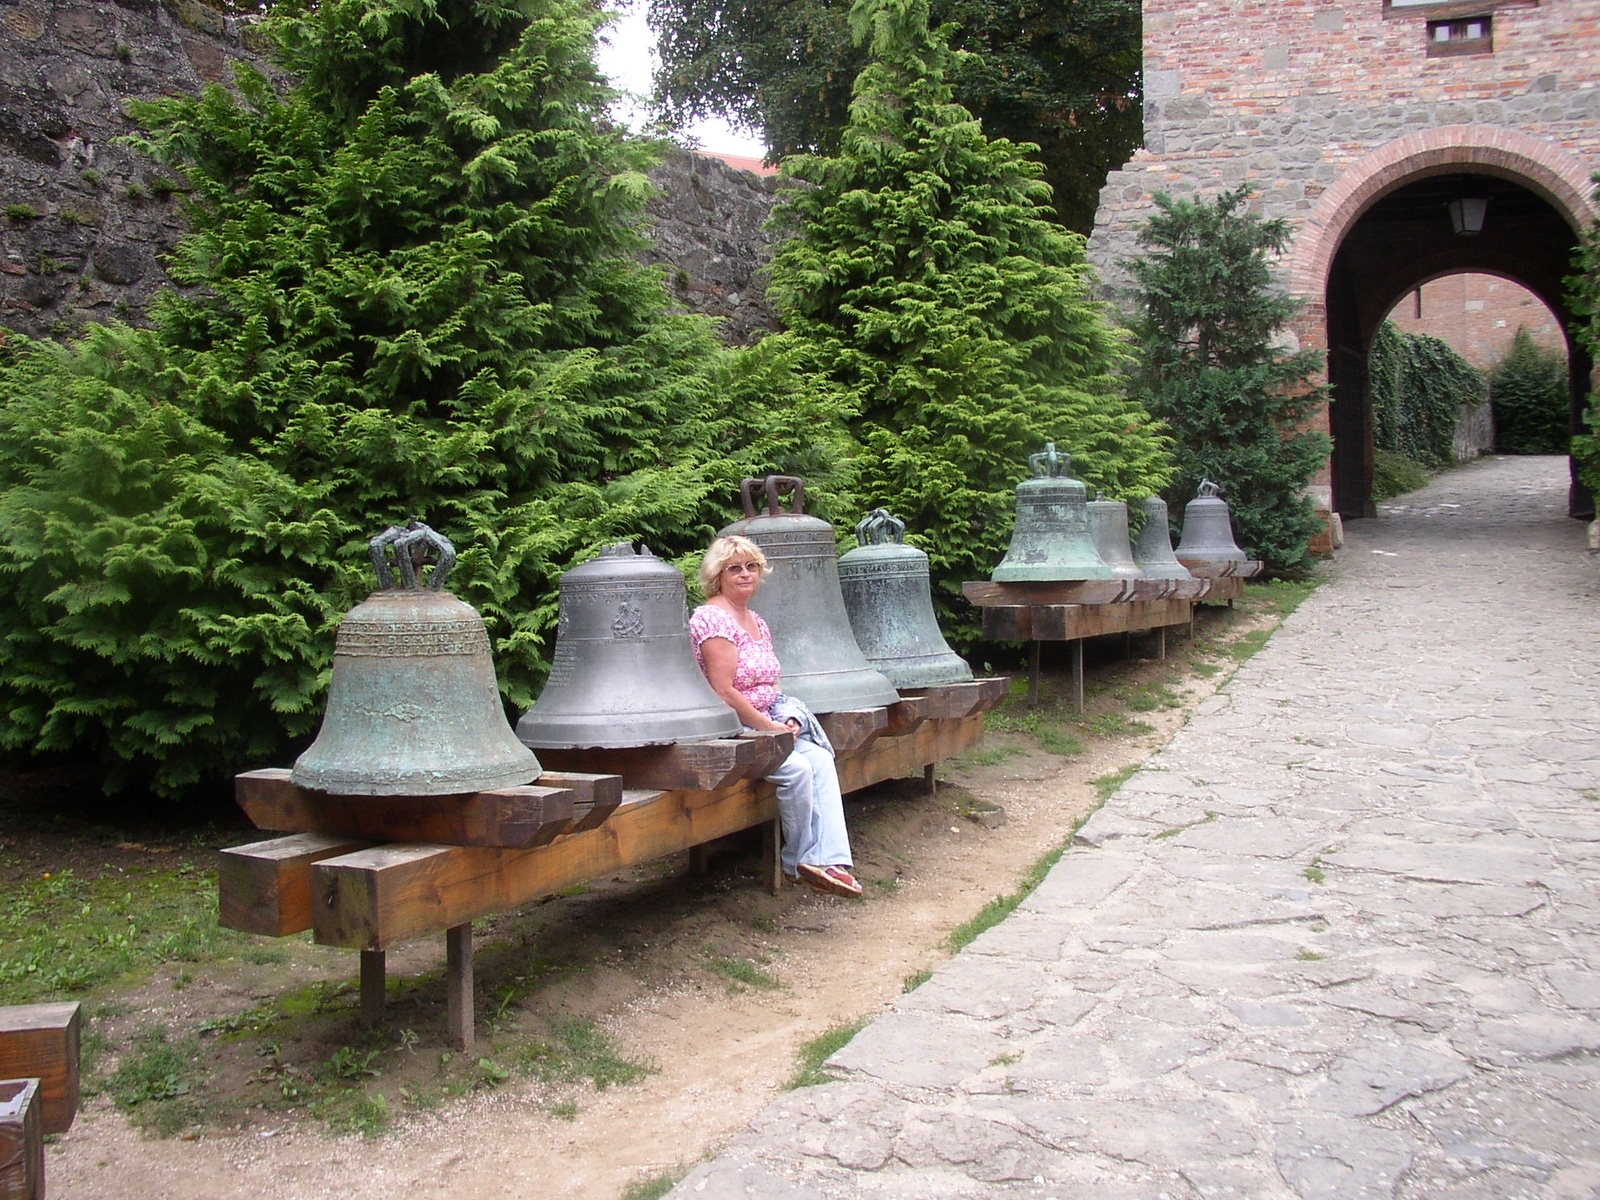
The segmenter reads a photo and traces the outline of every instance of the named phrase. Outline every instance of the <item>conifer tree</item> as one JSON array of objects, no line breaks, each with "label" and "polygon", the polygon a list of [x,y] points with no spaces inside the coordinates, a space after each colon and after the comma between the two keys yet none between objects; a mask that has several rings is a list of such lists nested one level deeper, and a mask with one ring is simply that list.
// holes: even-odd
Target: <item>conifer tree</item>
[{"label": "conifer tree", "polygon": [[282,762],[316,729],[331,656],[333,625],[370,587],[364,539],[414,515],[454,539],[461,555],[450,586],[487,618],[505,693],[515,708],[531,703],[551,650],[558,574],[599,543],[633,537],[670,556],[704,545],[746,473],[813,469],[801,446],[828,447],[827,422],[813,413],[781,339],[746,355],[721,350],[703,319],[672,313],[659,275],[635,261],[650,153],[604,120],[608,92],[592,66],[596,15],[583,0],[283,0],[266,20],[292,87],[244,71],[234,86],[141,107],[149,150],[189,180],[191,228],[170,269],[186,290],[163,297],[149,330],[101,326],[70,347],[8,347],[0,394],[0,745],[29,754],[68,753],[107,764],[111,786],[148,778],[164,794],[251,766]]},{"label": "conifer tree", "polygon": [[928,29],[926,0],[858,0],[850,17],[856,38],[869,46],[870,62],[857,78],[848,126],[837,157],[805,156],[785,160],[786,174],[811,186],[785,189],[776,221],[790,236],[775,255],[770,287],[786,327],[808,347],[816,367],[847,396],[846,421],[860,443],[854,487],[862,507],[888,505],[930,555],[936,597],[956,638],[976,632],[963,607],[952,603],[962,581],[987,578],[1005,552],[1018,481],[1027,476],[1027,455],[1052,440],[1073,455],[1073,473],[1117,499],[1147,495],[1165,481],[1167,440],[1143,410],[1120,395],[1115,376],[1124,346],[1099,305],[1091,299],[1082,239],[1051,221],[1049,189],[1020,144],[989,139],[967,111],[952,101],[948,75],[951,53],[943,36]]},{"label": "conifer tree", "polygon": [[1207,477],[1222,487],[1238,544],[1275,573],[1293,573],[1305,568],[1316,521],[1306,489],[1314,472],[1326,461],[1331,444],[1326,435],[1304,428],[1325,394],[1307,382],[1322,362],[1318,351],[1282,352],[1276,340],[1298,308],[1294,300],[1271,287],[1268,256],[1283,251],[1290,234],[1286,220],[1265,221],[1241,211],[1251,191],[1246,184],[1205,203],[1155,195],[1158,210],[1139,233],[1150,252],[1125,264],[1136,280],[1142,316],[1137,326],[1140,354],[1134,377],[1136,395],[1173,430],[1178,466],[1167,495],[1170,512],[1180,513]]}]

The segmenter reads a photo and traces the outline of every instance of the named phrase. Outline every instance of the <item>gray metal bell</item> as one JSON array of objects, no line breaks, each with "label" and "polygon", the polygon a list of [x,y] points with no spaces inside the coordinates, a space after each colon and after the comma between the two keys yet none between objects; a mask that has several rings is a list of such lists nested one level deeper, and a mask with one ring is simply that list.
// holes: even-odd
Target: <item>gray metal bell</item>
[{"label": "gray metal bell", "polygon": [[1144,574],[1133,555],[1129,531],[1128,510],[1125,502],[1104,499],[1103,495],[1097,495],[1097,499],[1086,504],[1090,528],[1099,555],[1117,578],[1132,580],[1143,578]]},{"label": "gray metal bell", "polygon": [[564,573],[560,579],[558,631],[550,675],[536,703],[519,721],[515,732],[523,743],[536,749],[615,748],[698,741],[739,734],[740,719],[711,688],[697,664],[687,624],[686,585],[682,571],[643,548],[638,552],[624,541],[606,548],[599,556]]},{"label": "gray metal bell", "polygon": [[1143,499],[1141,506],[1145,515],[1145,521],[1134,548],[1134,557],[1148,580],[1189,579],[1193,576],[1174,555],[1171,540],[1167,507],[1165,501],[1155,495]]},{"label": "gray metal bell", "polygon": [[[542,773],[536,757],[513,735],[498,691],[485,624],[475,609],[441,589],[456,554],[446,538],[414,521],[407,527],[391,527],[369,543],[380,589],[345,615],[337,634],[330,689],[323,721],[315,741],[296,761],[289,777],[296,786],[342,795],[424,796],[474,792],[528,784]],[[418,584],[417,568],[434,555],[438,560],[425,587]],[[396,588],[388,556],[392,552],[401,580]]]},{"label": "gray metal bell", "polygon": [[878,507],[855,526],[860,545],[839,557],[838,568],[844,602],[855,640],[872,666],[882,672],[897,689],[923,688],[972,680],[971,667],[947,645],[938,626],[932,603],[928,557],[921,549],[903,543],[904,523]]},{"label": "gray metal bell", "polygon": [[1176,557],[1186,565],[1204,570],[1217,570],[1227,563],[1247,561],[1248,557],[1235,543],[1227,505],[1221,498],[1219,485],[1207,479],[1198,488],[1196,498],[1188,502],[1180,541],[1175,551]]},{"label": "gray metal bell", "polygon": [[1086,484],[1066,474],[1071,462],[1071,455],[1057,453],[1054,443],[1047,443],[1045,451],[1031,455],[1028,462],[1034,477],[1018,484],[1015,527],[1005,556],[990,578],[995,582],[1065,581],[1118,578],[1101,558],[1088,525]]},{"label": "gray metal bell", "polygon": [[[779,687],[819,713],[863,709],[898,703],[899,697],[889,679],[869,664],[854,639],[841,591],[833,526],[803,512],[804,484],[797,476],[768,476],[764,480],[744,479],[741,489],[746,517],[720,530],[719,536],[745,536],[760,546],[772,570],[750,605],[768,624],[782,671]],[[753,491],[763,487],[767,502],[765,514],[757,515]],[[785,512],[778,496],[784,488],[792,490],[792,507]]]}]

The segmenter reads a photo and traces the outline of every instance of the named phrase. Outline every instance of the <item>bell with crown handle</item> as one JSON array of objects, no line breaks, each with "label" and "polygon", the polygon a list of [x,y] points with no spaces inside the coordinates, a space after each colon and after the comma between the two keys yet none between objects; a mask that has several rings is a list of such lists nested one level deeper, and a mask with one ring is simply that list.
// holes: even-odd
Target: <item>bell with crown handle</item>
[{"label": "bell with crown handle", "polygon": [[686,584],[682,571],[643,548],[622,541],[606,548],[599,556],[564,573],[560,579],[558,628],[550,675],[535,704],[516,725],[517,738],[534,749],[619,748],[699,741],[739,734],[739,717],[711,688],[697,664],[687,622]]},{"label": "bell with crown handle", "polygon": [[1089,526],[1086,485],[1068,474],[1072,456],[1058,452],[1053,441],[1042,452],[1030,455],[1029,464],[1033,477],[1022,482],[1016,488],[1016,519],[1010,543],[1003,559],[990,578],[996,583],[1099,580],[1118,578],[1101,557]]},{"label": "bell with crown handle", "polygon": [[1144,573],[1133,556],[1128,517],[1128,509],[1125,502],[1105,499],[1102,493],[1097,493],[1097,498],[1086,505],[1090,528],[1100,557],[1119,579],[1136,580],[1144,577]]},{"label": "bell with crown handle", "polygon": [[1134,558],[1148,580],[1186,580],[1193,577],[1174,554],[1171,540],[1167,504],[1159,496],[1148,496],[1140,503],[1146,519],[1134,547]]},{"label": "bell with crown handle", "polygon": [[[804,514],[804,481],[792,475],[743,480],[740,494],[746,516],[722,529],[718,536],[744,536],[760,546],[772,570],[749,605],[768,625],[782,673],[778,687],[820,713],[881,707],[900,701],[891,682],[869,663],[854,639],[841,590],[834,530],[829,522]],[[758,514],[753,491],[759,487],[766,496],[766,512]],[[782,508],[783,491],[790,491],[790,508]]]},{"label": "bell with crown handle", "polygon": [[1228,564],[1245,562],[1249,557],[1235,543],[1228,507],[1221,497],[1221,488],[1207,478],[1198,487],[1196,498],[1187,503],[1181,537],[1175,552],[1176,558],[1193,572],[1210,575],[1227,574],[1232,568]]},{"label": "bell with crown handle", "polygon": [[926,688],[972,680],[971,667],[945,643],[933,608],[928,557],[921,549],[903,543],[904,522],[892,516],[885,508],[875,508],[855,528],[859,544],[839,558],[838,569],[844,601],[854,638],[869,662],[898,689]]},{"label": "bell with crown handle", "polygon": [[[528,784],[541,774],[536,756],[517,740],[507,719],[496,682],[487,629],[477,611],[442,588],[457,555],[447,538],[414,520],[407,526],[391,526],[368,543],[380,588],[346,614],[337,632],[330,688],[322,725],[312,745],[296,760],[289,778],[298,786],[339,795],[423,796],[478,792]],[[434,561],[426,585],[420,581],[419,570]]]}]

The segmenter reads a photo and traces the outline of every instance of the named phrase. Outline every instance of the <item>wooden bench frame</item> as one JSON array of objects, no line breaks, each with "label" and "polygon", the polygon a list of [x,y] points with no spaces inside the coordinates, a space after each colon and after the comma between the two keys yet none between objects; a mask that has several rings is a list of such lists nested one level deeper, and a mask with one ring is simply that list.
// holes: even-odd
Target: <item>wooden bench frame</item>
[{"label": "wooden bench frame", "polygon": [[[465,1048],[474,1040],[471,922],[596,877],[684,850],[696,851],[717,838],[765,824],[764,877],[771,891],[779,888],[776,788],[762,777],[793,749],[789,734],[760,734],[745,738],[623,751],[575,751],[549,755],[566,770],[545,772],[533,786],[454,797],[338,798],[297,788],[278,770],[246,772],[235,779],[240,805],[258,826],[285,835],[220,852],[219,924],[268,937],[311,931],[317,943],[360,951],[360,1013],[368,1023],[381,1019],[385,996],[386,950],[405,939],[443,931],[446,936],[447,1023],[452,1041]],[[892,707],[822,715],[835,749],[842,790],[849,793],[882,781],[922,774],[932,786],[933,765],[979,744],[984,715],[1009,693],[1009,679],[1001,678],[909,691]],[[380,836],[355,837],[366,810]],[[690,782],[690,787],[640,786],[652,780]],[[381,840],[399,833],[422,835],[398,841]]]}]

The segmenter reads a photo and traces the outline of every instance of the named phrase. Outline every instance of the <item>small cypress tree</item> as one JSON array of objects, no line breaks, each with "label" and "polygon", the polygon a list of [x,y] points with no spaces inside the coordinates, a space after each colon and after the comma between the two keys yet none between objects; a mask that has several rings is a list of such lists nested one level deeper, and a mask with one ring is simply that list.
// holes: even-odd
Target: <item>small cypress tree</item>
[{"label": "small cypress tree", "polygon": [[1318,351],[1281,352],[1276,339],[1297,310],[1296,301],[1271,287],[1268,257],[1283,251],[1291,234],[1286,220],[1265,221],[1241,211],[1251,192],[1245,184],[1206,203],[1155,195],[1158,211],[1143,226],[1138,239],[1149,252],[1125,264],[1137,282],[1139,356],[1134,376],[1134,395],[1171,428],[1177,443],[1176,470],[1167,497],[1170,510],[1180,513],[1205,478],[1222,487],[1239,544],[1276,574],[1305,570],[1317,524],[1306,489],[1313,474],[1327,459],[1331,444],[1327,436],[1304,427],[1325,396],[1306,381],[1322,364]]},{"label": "small cypress tree", "polygon": [[1520,326],[1507,352],[1489,374],[1489,393],[1494,415],[1496,452],[1506,454],[1566,454],[1571,440],[1569,421],[1569,388],[1565,355],[1541,347],[1526,330]]},{"label": "small cypress tree", "polygon": [[187,291],[163,297],[148,331],[105,326],[71,347],[13,347],[0,386],[0,746],[33,755],[61,752],[107,765],[112,787],[147,778],[163,794],[288,756],[317,726],[337,620],[371,586],[363,540],[414,514],[455,540],[462,553],[450,586],[486,616],[507,699],[528,706],[549,660],[559,573],[601,542],[638,537],[669,556],[699,547],[725,518],[741,476],[775,468],[812,470],[829,447],[828,421],[789,368],[795,350],[780,341],[744,355],[720,350],[705,320],[672,312],[660,276],[636,261],[650,150],[610,127],[592,55],[597,14],[585,0],[279,0],[265,22],[294,83],[282,96],[261,74],[241,73],[235,87],[141,106],[149,150],[188,178],[192,229],[170,266]]},{"label": "small cypress tree", "polygon": [[1073,454],[1074,473],[1116,498],[1140,497],[1161,487],[1167,473],[1167,438],[1143,410],[1122,395],[1114,374],[1124,345],[1090,290],[1083,239],[1053,224],[1049,190],[1024,146],[987,138],[970,114],[952,101],[948,75],[952,54],[943,35],[929,31],[926,0],[858,0],[849,18],[856,38],[869,46],[870,63],[857,77],[849,122],[837,157],[801,156],[784,161],[786,174],[811,186],[784,190],[776,226],[789,234],[771,268],[771,291],[786,327],[806,345],[812,362],[846,396],[846,422],[860,443],[853,484],[859,508],[885,504],[904,520],[928,554],[947,633],[958,640],[977,633],[967,609],[954,603],[963,580],[986,578],[1006,549],[1017,482],[1027,475],[1026,457],[1050,439]]}]

